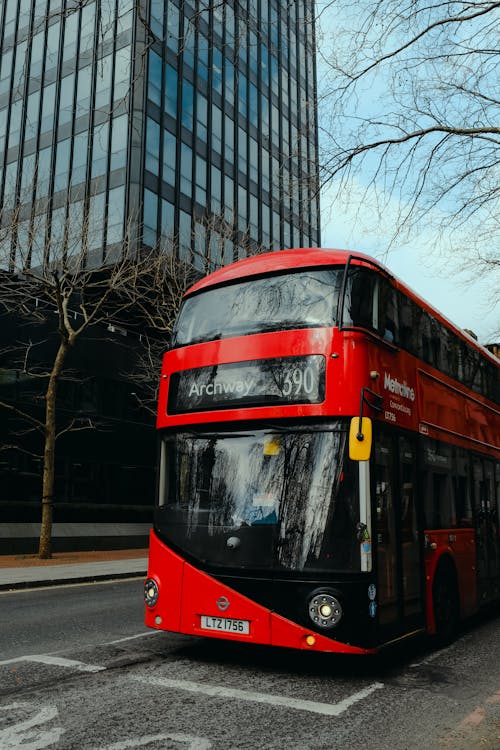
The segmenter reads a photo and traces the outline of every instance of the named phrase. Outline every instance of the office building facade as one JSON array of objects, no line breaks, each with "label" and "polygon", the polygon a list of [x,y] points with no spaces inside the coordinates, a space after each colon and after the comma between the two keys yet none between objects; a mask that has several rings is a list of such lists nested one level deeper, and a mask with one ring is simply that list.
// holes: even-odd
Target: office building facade
[{"label": "office building facade", "polygon": [[[84,0],[5,0],[0,7],[0,271],[40,266],[57,256],[84,252],[89,264],[112,263],[127,247],[163,246],[203,273],[260,250],[319,245],[319,227],[313,0],[249,0],[210,3],[206,0]],[[100,373],[95,361],[82,389],[62,388],[63,408],[83,414],[106,414],[106,431],[66,437],[58,448],[55,522],[74,523],[84,518],[114,525],[117,518],[132,523],[145,520],[137,505],[152,507],[155,453],[154,427],[134,411],[129,389],[112,370],[114,357],[108,357]],[[35,522],[38,517],[40,463],[23,452],[0,455],[0,470],[6,521],[17,523],[22,504],[22,519]],[[0,363],[0,393],[23,396],[24,381],[5,358]],[[15,320],[1,325],[0,338],[15,335]],[[0,429],[9,432],[13,420],[0,412]]]},{"label": "office building facade", "polygon": [[77,253],[82,235],[94,255],[113,258],[125,236],[141,244],[174,243],[181,257],[191,261],[202,271],[230,262],[256,250],[319,244],[313,9],[311,0],[248,0],[242,3],[177,2],[173,0],[151,0],[148,7],[129,0],[65,0],[5,0],[1,20],[0,83],[0,196],[4,226],[16,212],[12,236],[2,233],[2,241],[13,253],[31,248],[32,264],[42,262],[42,254],[64,242]]}]

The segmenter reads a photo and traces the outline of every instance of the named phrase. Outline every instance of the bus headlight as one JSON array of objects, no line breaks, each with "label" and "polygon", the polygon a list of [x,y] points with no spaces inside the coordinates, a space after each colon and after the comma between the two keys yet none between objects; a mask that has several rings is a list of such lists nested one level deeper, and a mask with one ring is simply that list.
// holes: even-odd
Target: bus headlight
[{"label": "bus headlight", "polygon": [[308,607],[309,615],[314,624],[323,628],[332,628],[338,625],[342,617],[343,612],[339,600],[334,596],[327,593],[318,593],[310,599]]},{"label": "bus headlight", "polygon": [[159,589],[157,584],[155,580],[150,578],[145,581],[144,588],[144,596],[145,602],[148,607],[153,607],[157,603],[159,595]]}]

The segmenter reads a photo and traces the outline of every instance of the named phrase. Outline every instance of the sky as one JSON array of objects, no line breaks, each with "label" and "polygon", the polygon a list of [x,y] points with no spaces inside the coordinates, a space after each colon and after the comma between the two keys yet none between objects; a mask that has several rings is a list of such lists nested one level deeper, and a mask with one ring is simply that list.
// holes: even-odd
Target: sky
[{"label": "sky", "polygon": [[382,262],[396,276],[459,327],[474,331],[482,344],[500,342],[500,303],[492,307],[491,296],[492,278],[474,279],[473,270],[464,277],[440,256],[438,238],[433,238],[430,230],[418,248],[414,242],[400,247],[394,244],[387,253],[387,248],[390,244],[390,216],[385,228],[380,224],[380,220],[370,216],[366,203],[363,210],[366,220],[361,224],[355,199],[351,204],[345,199],[340,206],[334,199],[335,191],[333,187],[324,190],[321,196],[321,218],[322,222],[321,243],[324,248],[346,249],[367,254]]},{"label": "sky", "polygon": [[[465,273],[460,273],[462,259],[458,257],[447,258],[437,231],[431,227],[440,225],[446,216],[437,213],[428,216],[428,222],[406,242],[402,239],[399,244],[392,242],[392,233],[401,214],[401,207],[393,195],[388,195],[380,215],[376,210],[383,192],[380,184],[377,193],[370,187],[370,177],[361,169],[348,185],[343,184],[339,201],[337,194],[337,186],[333,184],[323,189],[320,200],[321,218],[321,245],[326,248],[346,249],[367,254],[384,263],[391,272],[459,327],[473,330],[482,344],[500,342],[500,272],[483,274],[469,265]],[[339,5],[328,0],[318,0],[318,7],[321,12],[320,32],[318,36],[318,75],[321,87],[322,75],[328,83],[329,69],[323,61],[328,58],[330,49],[341,42],[337,33],[344,20]],[[351,114],[356,116],[370,114],[377,120],[374,113],[381,105],[386,84],[383,72],[369,77],[364,95],[354,99],[356,105]],[[323,110],[328,117],[329,106],[327,96],[322,103]],[[496,290],[496,305],[491,301]],[[322,111],[320,106],[320,140]],[[348,104],[345,113],[350,114]],[[464,234],[464,248],[467,241]]]}]

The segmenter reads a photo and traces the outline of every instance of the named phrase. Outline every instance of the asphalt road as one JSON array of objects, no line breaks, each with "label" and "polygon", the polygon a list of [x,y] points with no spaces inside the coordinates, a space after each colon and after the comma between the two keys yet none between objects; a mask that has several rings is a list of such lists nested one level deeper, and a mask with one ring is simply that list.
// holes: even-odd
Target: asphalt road
[{"label": "asphalt road", "polygon": [[416,644],[378,659],[328,656],[218,642],[149,631],[142,624],[142,581],[132,581],[0,594],[0,750],[56,748],[60,750],[124,750],[135,747],[150,750],[231,750],[235,749],[298,750],[480,750],[500,750],[500,615],[490,616],[468,628],[451,647],[433,652],[427,644]]}]

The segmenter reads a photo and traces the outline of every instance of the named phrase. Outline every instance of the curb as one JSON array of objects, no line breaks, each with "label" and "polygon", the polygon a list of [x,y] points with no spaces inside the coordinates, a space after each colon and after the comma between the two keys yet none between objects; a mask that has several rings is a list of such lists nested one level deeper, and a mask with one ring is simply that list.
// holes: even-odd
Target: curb
[{"label": "curb", "polygon": [[0,583],[0,592],[12,592],[20,590],[27,590],[46,587],[53,587],[65,585],[76,585],[84,583],[96,583],[117,580],[121,580],[142,578],[146,578],[147,570],[133,572],[98,574],[90,576],[78,576],[63,578],[49,578],[30,581],[25,581],[5,583]]}]

